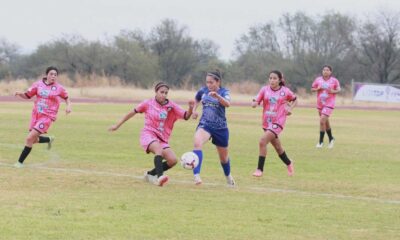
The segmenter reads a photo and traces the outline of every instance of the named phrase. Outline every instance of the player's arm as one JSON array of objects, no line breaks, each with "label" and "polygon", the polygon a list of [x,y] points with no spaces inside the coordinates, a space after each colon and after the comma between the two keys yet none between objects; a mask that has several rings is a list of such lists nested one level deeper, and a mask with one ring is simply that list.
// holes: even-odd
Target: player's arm
[{"label": "player's arm", "polygon": [[215,98],[219,101],[219,103],[225,107],[229,107],[230,105],[230,101],[220,95],[216,92],[209,92],[209,95]]},{"label": "player's arm", "polygon": [[340,92],[341,90],[340,86],[339,86],[335,89],[330,89],[330,93],[335,94]]},{"label": "player's arm", "polygon": [[65,99],[66,107],[66,111],[65,109],[66,113],[67,114],[68,114],[72,112],[71,102],[69,98],[67,98]]},{"label": "player's arm", "polygon": [[123,124],[128,120],[131,118],[137,113],[135,109],[133,109],[133,110],[127,113],[117,124],[113,125],[109,128],[109,131],[115,131]]},{"label": "player's arm", "polygon": [[197,119],[198,115],[197,109],[199,105],[200,101],[196,100],[194,100],[194,104],[192,112],[192,119]]},{"label": "player's arm", "polygon": [[311,92],[318,92],[321,88],[320,83],[319,85],[317,80],[315,80],[312,85],[311,88]]},{"label": "player's arm", "polygon": [[185,113],[184,118],[186,120],[190,119],[191,116],[193,112],[194,104],[195,106],[195,101],[193,100],[189,100],[188,104],[189,108],[188,109]]},{"label": "player's arm", "polygon": [[294,100],[288,102],[287,104],[288,108],[287,111],[287,115],[291,115],[292,113],[293,108],[297,105],[298,101],[296,97]]},{"label": "player's arm", "polygon": [[13,94],[16,96],[20,97],[24,99],[29,99],[29,97],[24,93],[26,92],[17,91]]},{"label": "player's arm", "polygon": [[317,92],[322,88],[319,86],[315,86],[317,87],[312,87],[311,90],[311,92]]}]

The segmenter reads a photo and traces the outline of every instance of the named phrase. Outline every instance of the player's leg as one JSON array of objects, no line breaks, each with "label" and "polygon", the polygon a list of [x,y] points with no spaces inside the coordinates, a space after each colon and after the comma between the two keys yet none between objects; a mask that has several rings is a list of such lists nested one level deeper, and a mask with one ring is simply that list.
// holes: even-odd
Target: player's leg
[{"label": "player's leg", "polygon": [[276,138],[272,140],[271,143],[275,149],[279,157],[282,161],[287,167],[289,177],[290,175],[291,177],[294,173],[294,167],[293,163],[288,157],[282,146],[281,141],[278,139],[280,138]]},{"label": "player's leg", "polygon": [[320,130],[319,141],[316,147],[319,148],[321,148],[323,145],[325,132],[326,130],[326,122],[328,117],[325,114],[321,113],[320,114]]},{"label": "player's leg", "polygon": [[231,173],[230,159],[228,153],[228,147],[226,147],[216,146],[217,151],[219,156],[221,166],[223,169],[223,171],[227,181],[227,184],[230,186],[235,186],[235,182],[233,177]]},{"label": "player's leg", "polygon": [[197,155],[199,159],[199,163],[197,167],[193,169],[195,184],[198,185],[202,183],[202,181],[199,174],[200,174],[202,163],[203,157],[202,146],[209,140],[211,136],[209,132],[208,132],[203,128],[199,127],[196,131],[194,138],[194,148],[193,152]]},{"label": "player's leg", "polygon": [[329,140],[329,143],[328,148],[333,148],[335,140],[335,138],[333,136],[331,127],[329,119],[329,117],[327,117],[326,126],[326,132],[328,136]]},{"label": "player's leg", "polygon": [[153,182],[157,185],[162,186],[168,181],[168,176],[164,175],[163,162],[163,158],[162,156],[163,150],[162,146],[159,141],[154,141],[149,144],[148,148],[147,148],[149,152],[151,152],[155,155],[154,158],[154,164],[157,177],[158,178],[156,182]]},{"label": "player's leg", "polygon": [[18,161],[15,165],[15,167],[22,167],[25,160],[30,153],[32,149],[33,144],[36,142],[37,142],[38,138],[39,137],[41,133],[34,129],[32,130],[31,130],[26,138],[25,142],[25,146],[21,153]]},{"label": "player's leg", "polygon": [[272,131],[266,130],[262,136],[259,141],[259,155],[257,168],[256,170],[253,174],[253,176],[257,177],[261,177],[263,174],[265,161],[267,153],[267,147],[268,143],[272,141],[276,137],[274,133]]}]

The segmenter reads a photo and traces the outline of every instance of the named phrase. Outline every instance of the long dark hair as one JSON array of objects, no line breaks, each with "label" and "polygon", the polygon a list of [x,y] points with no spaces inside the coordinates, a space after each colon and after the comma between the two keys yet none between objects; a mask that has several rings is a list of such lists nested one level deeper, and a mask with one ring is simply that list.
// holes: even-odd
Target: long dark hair
[{"label": "long dark hair", "polygon": [[278,76],[279,80],[279,86],[285,86],[285,82],[282,72],[281,72],[278,70],[273,70],[271,71],[270,71],[269,75],[272,73],[276,74]]}]

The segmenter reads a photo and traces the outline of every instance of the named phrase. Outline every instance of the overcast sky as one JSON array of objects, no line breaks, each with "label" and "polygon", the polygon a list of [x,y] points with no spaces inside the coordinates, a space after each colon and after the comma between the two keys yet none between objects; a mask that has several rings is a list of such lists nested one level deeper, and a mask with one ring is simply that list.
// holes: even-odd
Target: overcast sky
[{"label": "overcast sky", "polygon": [[116,35],[123,29],[140,29],[147,33],[164,19],[168,18],[176,20],[180,26],[187,26],[189,30],[189,35],[196,39],[209,39],[219,45],[221,59],[231,59],[235,40],[245,33],[251,26],[277,19],[284,13],[289,12],[303,11],[311,15],[323,14],[329,11],[334,11],[359,17],[364,17],[369,14],[375,13],[379,10],[391,10],[400,11],[400,0],[279,0],[275,1],[259,0],[125,0],[0,0],[0,37],[18,45],[24,53],[30,53],[39,45],[60,37],[64,34],[77,34],[89,40],[103,40]]}]

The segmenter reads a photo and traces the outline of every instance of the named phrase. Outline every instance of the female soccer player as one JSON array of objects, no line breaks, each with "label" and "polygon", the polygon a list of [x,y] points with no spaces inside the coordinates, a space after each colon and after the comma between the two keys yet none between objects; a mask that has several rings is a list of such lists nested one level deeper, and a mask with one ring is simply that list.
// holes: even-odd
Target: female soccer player
[{"label": "female soccer player", "polygon": [[217,71],[207,73],[206,78],[206,87],[201,88],[197,93],[195,97],[196,102],[194,107],[193,120],[199,116],[196,110],[201,100],[203,106],[202,113],[194,138],[194,148],[193,152],[199,157],[199,164],[193,171],[195,184],[198,185],[202,183],[200,176],[200,173],[203,157],[202,147],[210,138],[215,146],[219,155],[221,165],[223,169],[227,182],[229,186],[234,186],[235,182],[230,171],[230,160],[228,154],[229,131],[227,126],[227,122],[225,114],[225,108],[230,106],[230,94],[228,89],[221,87],[221,82],[222,80],[220,70],[215,70]]},{"label": "female soccer player", "polygon": [[36,82],[25,92],[16,91],[14,95],[25,99],[29,99],[36,96],[32,113],[31,121],[28,135],[25,142],[25,146],[20,156],[18,161],[14,166],[18,168],[23,167],[23,163],[24,161],[31,151],[34,143],[48,143],[48,148],[49,150],[55,137],[40,136],[47,132],[53,122],[56,121],[56,117],[58,112],[60,102],[60,98],[64,99],[66,103],[66,112],[68,115],[71,111],[71,103],[68,97],[68,93],[63,86],[57,83],[58,71],[56,67],[51,66],[46,69],[46,77]]},{"label": "female soccer player", "polygon": [[294,168],[293,163],[286,154],[278,137],[284,128],[287,116],[290,115],[292,110],[297,103],[296,97],[290,89],[286,87],[281,71],[274,70],[269,73],[269,84],[261,88],[261,89],[255,99],[253,99],[252,106],[254,108],[262,102],[263,104],[262,126],[264,133],[259,141],[259,155],[258,166],[256,170],[252,175],[256,177],[261,177],[263,174],[265,160],[267,153],[267,148],[268,142],[272,144],[280,158],[287,166],[288,175],[291,176],[294,174]]},{"label": "female soccer player", "polygon": [[322,148],[323,146],[325,130],[329,138],[329,143],[328,148],[333,148],[335,141],[335,139],[332,134],[331,124],[330,126],[329,118],[332,113],[335,106],[335,102],[336,94],[341,90],[339,81],[332,76],[332,67],[328,65],[324,65],[322,69],[322,76],[316,78],[312,85],[311,92],[317,92],[317,107],[320,118],[320,134],[319,141],[316,146],[318,148]]},{"label": "female soccer player", "polygon": [[[142,147],[147,153],[151,152],[155,155],[154,160],[155,168],[145,173],[145,180],[153,183],[159,186],[162,186],[167,183],[169,179],[167,175],[164,175],[164,172],[173,167],[177,162],[177,157],[170,147],[168,142],[173,129],[174,123],[179,119],[183,119],[188,120],[192,114],[194,105],[194,101],[190,100],[188,104],[189,108],[187,112],[175,103],[167,99],[169,87],[165,82],[159,82],[155,87],[155,98],[150,99],[143,101],[135,108],[125,115],[117,124],[110,127],[108,131],[115,131],[124,123],[138,113],[145,113],[145,118],[144,127],[141,132],[140,137],[140,143]],[[164,158],[166,161],[162,162]]]}]

